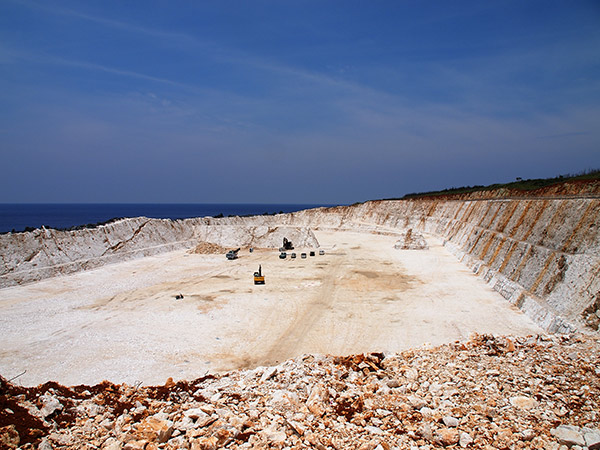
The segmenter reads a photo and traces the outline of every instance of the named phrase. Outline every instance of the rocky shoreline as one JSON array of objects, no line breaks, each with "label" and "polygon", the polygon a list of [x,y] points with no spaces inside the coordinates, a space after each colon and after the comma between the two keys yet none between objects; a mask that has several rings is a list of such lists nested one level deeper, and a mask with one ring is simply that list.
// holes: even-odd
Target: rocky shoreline
[{"label": "rocky shoreline", "polygon": [[47,449],[89,448],[118,449],[230,449],[273,448],[361,449],[365,450],[457,448],[490,449],[600,449],[600,337],[584,335],[545,335],[525,337],[506,337],[479,335],[466,342],[457,342],[432,349],[421,348],[390,355],[375,353],[342,357],[306,355],[276,366],[219,374],[208,374],[193,381],[168,382],[162,386],[115,385],[107,381],[95,386],[64,387],[52,382],[33,388],[23,388],[2,378],[0,397],[0,432],[2,448]]}]

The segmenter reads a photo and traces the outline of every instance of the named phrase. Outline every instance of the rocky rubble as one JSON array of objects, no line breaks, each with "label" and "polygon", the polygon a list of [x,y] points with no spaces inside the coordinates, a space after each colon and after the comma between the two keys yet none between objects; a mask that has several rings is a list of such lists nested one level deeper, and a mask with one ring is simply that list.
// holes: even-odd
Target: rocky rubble
[{"label": "rocky rubble", "polygon": [[458,342],[433,349],[422,348],[389,355],[374,353],[342,357],[306,355],[274,367],[207,375],[193,381],[168,381],[164,386],[118,385],[107,382],[94,386],[64,387],[52,382],[33,388],[24,388],[1,379],[0,404],[0,444],[1,448],[45,449],[79,448],[126,449],[183,449],[202,450],[222,448],[241,449],[275,448],[358,449],[369,450],[450,448],[579,450],[600,448],[600,375],[599,338],[580,335],[513,337],[479,335],[466,342]]},{"label": "rocky rubble", "polygon": [[417,232],[412,229],[409,229],[404,232],[399,233],[399,238],[394,247],[395,249],[408,250],[414,250],[429,249],[428,245],[425,239],[421,233]]}]

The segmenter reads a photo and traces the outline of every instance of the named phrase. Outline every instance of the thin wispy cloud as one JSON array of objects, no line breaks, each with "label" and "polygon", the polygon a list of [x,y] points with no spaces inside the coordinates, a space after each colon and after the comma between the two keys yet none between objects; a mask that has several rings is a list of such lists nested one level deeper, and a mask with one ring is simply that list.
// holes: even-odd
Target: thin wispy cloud
[{"label": "thin wispy cloud", "polygon": [[[198,46],[208,51],[211,59],[217,61],[230,63],[241,68],[250,67],[273,75],[299,79],[325,87],[345,90],[369,95],[390,96],[390,94],[343,78],[288,65],[237,49],[203,39],[190,34],[169,32],[136,24],[88,14],[73,9],[52,7],[41,3],[29,0],[9,0],[34,9],[39,9],[52,14],[62,15],[91,22],[111,28],[162,39],[167,38],[188,46]],[[198,89],[192,85],[143,74],[128,70],[87,62],[62,60],[58,57],[54,57],[52,61],[46,57],[47,62],[59,63],[84,68],[101,70],[118,75],[135,77],[157,82],[171,84],[190,89]]]},{"label": "thin wispy cloud", "polygon": [[142,34],[161,39],[173,39],[181,41],[185,41],[189,40],[198,43],[198,41],[187,34],[175,32],[169,32],[125,22],[96,15],[93,15],[69,8],[61,7],[46,3],[42,3],[30,0],[6,0],[26,7],[32,9],[55,15],[65,16],[79,19],[100,25],[132,33]]},{"label": "thin wispy cloud", "polygon": [[581,131],[583,132],[571,132],[558,134],[542,136],[538,136],[537,139],[553,139],[568,138],[576,136],[583,136],[591,134],[589,132],[585,132]]},{"label": "thin wispy cloud", "polygon": [[48,57],[44,58],[46,63],[55,64],[95,71],[100,71],[120,76],[145,80],[167,85],[185,88],[186,89],[194,89],[194,87],[175,81],[133,71],[121,69],[83,61],[77,61],[69,60],[57,57]]},{"label": "thin wispy cloud", "polygon": [[[397,2],[379,8],[358,4],[309,3],[235,4],[173,2],[166,7],[109,0],[93,4],[66,1],[8,0],[0,4],[0,84],[1,147],[7,155],[0,192],[10,192],[20,182],[11,173],[36,173],[26,182],[38,188],[53,182],[46,169],[65,179],[74,171],[94,179],[98,167],[140,192],[169,191],[162,196],[187,201],[280,201],[283,197],[298,202],[315,201],[326,192],[329,202],[362,200],[457,184],[481,184],[519,176],[533,177],[600,165],[597,149],[600,138],[595,122],[600,115],[600,83],[597,72],[599,33],[588,5],[564,6],[542,2],[469,3],[456,7],[441,1],[428,4]],[[180,182],[164,186],[149,182],[143,175],[168,170],[182,175]],[[312,183],[291,183],[303,177],[309,177]],[[222,174],[229,174],[232,181],[224,186]],[[17,195],[35,197],[34,189]],[[515,160],[528,169],[515,168]]]}]

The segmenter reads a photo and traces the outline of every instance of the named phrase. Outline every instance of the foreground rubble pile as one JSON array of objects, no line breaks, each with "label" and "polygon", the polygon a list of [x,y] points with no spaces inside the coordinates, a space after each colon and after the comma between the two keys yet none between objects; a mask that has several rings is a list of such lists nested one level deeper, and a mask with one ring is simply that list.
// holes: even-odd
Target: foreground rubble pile
[{"label": "foreground rubble pile", "polygon": [[190,382],[169,380],[164,386],[152,387],[117,385],[107,382],[94,386],[64,387],[51,382],[34,388],[23,388],[1,379],[0,404],[0,448],[22,448],[187,449],[246,448],[388,449],[429,449],[446,447],[484,449],[600,449],[600,337],[574,336],[540,336],[517,338],[477,336],[470,341],[430,349],[418,349],[392,355],[375,353],[345,357],[304,356],[274,367],[206,376]]}]

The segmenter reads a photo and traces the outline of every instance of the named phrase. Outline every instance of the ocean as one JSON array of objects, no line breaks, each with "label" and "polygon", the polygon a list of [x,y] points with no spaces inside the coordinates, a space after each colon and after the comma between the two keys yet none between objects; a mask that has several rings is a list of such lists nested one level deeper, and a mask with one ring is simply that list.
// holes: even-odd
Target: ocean
[{"label": "ocean", "polygon": [[333,205],[300,204],[155,204],[0,204],[0,232],[22,231],[43,226],[50,228],[63,229],[83,225],[100,223],[115,218],[144,216],[151,218],[163,218],[176,219],[211,216],[250,215],[272,214],[282,212],[286,213],[323,206],[335,206]]}]

